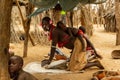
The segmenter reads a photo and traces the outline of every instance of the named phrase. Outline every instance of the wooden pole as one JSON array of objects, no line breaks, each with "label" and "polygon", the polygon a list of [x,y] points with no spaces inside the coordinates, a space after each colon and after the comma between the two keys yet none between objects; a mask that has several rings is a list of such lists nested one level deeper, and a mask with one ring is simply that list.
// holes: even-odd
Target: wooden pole
[{"label": "wooden pole", "polygon": [[[34,47],[35,45],[29,33],[30,27],[30,25],[31,19],[29,18],[24,19],[23,15],[22,14],[22,10],[21,12],[20,6],[18,0],[16,0],[16,3],[20,12],[20,13],[22,20],[23,25],[25,33],[24,47],[23,53],[23,57],[27,57],[28,45],[28,37],[30,37],[31,42]],[[28,15],[32,13],[34,6],[33,8],[32,4],[28,3],[27,7],[26,8],[26,14]]]}]

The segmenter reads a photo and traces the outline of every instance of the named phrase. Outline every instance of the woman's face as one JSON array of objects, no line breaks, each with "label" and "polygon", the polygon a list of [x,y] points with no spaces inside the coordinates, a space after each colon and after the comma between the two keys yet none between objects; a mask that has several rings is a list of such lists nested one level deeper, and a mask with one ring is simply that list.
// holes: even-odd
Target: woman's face
[{"label": "woman's face", "polygon": [[42,23],[42,27],[44,31],[49,31],[50,29],[50,23],[47,21],[43,20]]}]

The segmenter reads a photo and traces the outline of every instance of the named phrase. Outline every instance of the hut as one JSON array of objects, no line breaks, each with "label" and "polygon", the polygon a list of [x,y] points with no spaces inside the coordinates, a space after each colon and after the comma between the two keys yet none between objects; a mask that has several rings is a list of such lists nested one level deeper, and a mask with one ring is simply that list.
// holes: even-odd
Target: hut
[{"label": "hut", "polygon": [[115,7],[112,7],[112,9],[108,10],[104,16],[103,16],[105,21],[104,25],[104,29],[108,32],[116,32],[116,25],[115,12]]}]

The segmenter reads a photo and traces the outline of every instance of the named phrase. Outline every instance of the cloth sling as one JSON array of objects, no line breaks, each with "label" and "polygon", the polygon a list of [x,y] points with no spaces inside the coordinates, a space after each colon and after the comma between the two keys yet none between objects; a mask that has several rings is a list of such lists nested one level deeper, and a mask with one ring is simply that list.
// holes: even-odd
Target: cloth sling
[{"label": "cloth sling", "polygon": [[[70,57],[70,62],[68,64],[68,69],[71,71],[79,71],[83,69],[87,63],[86,52],[85,50],[83,53],[82,49],[82,45],[79,39],[77,37],[76,40],[74,44],[74,48],[72,53]],[[86,41],[84,38],[85,46],[86,48],[87,43],[86,45]]]}]

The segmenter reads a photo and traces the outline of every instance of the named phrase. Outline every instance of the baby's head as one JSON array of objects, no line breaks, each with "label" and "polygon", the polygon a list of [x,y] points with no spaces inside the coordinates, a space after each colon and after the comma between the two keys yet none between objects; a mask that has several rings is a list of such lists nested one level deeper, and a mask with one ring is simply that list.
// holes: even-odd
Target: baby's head
[{"label": "baby's head", "polygon": [[84,32],[82,33],[86,33],[86,31],[85,27],[81,26],[78,28]]}]

